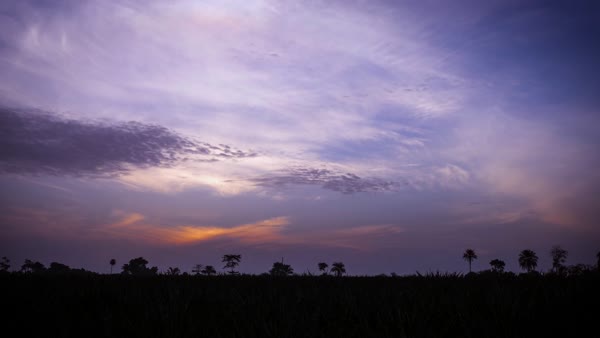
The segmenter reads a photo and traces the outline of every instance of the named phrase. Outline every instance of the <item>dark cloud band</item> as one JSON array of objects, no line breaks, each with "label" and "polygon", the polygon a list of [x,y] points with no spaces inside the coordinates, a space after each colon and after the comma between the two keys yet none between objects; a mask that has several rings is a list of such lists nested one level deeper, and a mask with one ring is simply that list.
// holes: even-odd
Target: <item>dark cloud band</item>
[{"label": "dark cloud band", "polygon": [[126,172],[133,167],[169,167],[182,160],[215,161],[222,159],[253,157],[255,153],[238,150],[226,145],[214,145],[195,141],[180,135],[162,126],[137,122],[115,123],[73,120],[43,111],[28,111],[4,108],[0,108],[0,172],[8,173],[86,176],[112,176]]}]

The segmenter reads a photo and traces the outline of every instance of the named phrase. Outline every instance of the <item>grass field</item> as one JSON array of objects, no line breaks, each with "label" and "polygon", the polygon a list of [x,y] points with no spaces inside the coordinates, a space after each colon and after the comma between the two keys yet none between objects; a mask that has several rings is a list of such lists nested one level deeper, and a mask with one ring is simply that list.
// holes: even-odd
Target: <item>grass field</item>
[{"label": "grass field", "polygon": [[299,276],[276,278],[268,276],[157,276],[139,277],[116,275],[42,275],[8,274],[0,276],[3,294],[2,330],[16,330],[18,336],[61,337],[88,337],[93,336],[116,337],[530,337],[534,336],[597,337],[599,333],[600,273],[590,273],[585,275],[563,278],[556,276],[521,276],[507,275],[381,277],[307,277]]}]

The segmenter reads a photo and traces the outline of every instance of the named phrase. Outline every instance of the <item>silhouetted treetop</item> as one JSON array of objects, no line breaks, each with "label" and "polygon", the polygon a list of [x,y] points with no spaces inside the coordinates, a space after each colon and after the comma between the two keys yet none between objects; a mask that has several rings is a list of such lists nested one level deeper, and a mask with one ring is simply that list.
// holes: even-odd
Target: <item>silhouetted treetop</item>
[{"label": "silhouetted treetop", "polygon": [[327,275],[328,271],[328,264],[323,262],[319,262],[321,263],[318,263],[318,267],[319,271],[321,271],[323,275]]},{"label": "silhouetted treetop", "polygon": [[530,272],[534,271],[537,266],[538,257],[534,251],[527,249],[522,251],[519,255],[519,259],[518,259],[520,267],[528,272]]},{"label": "silhouetted treetop", "polygon": [[340,277],[345,273],[346,273],[345,266],[343,262],[333,262],[332,265],[331,272],[335,274],[335,276]]},{"label": "silhouetted treetop", "polygon": [[272,268],[269,272],[271,275],[276,276],[285,276],[292,275],[293,273],[293,268],[289,265],[282,262],[274,262]]},{"label": "silhouetted treetop", "polygon": [[469,272],[473,271],[471,269],[472,261],[478,258],[474,250],[472,249],[467,249],[463,255],[463,259],[465,259],[469,264]]},{"label": "silhouetted treetop", "polygon": [[497,272],[504,272],[505,264],[505,262],[501,260],[497,259],[493,259],[490,263],[491,267],[492,267],[492,271]]},{"label": "silhouetted treetop", "polygon": [[550,253],[552,258],[552,268],[553,272],[558,273],[563,273],[565,268],[564,264],[568,255],[568,251],[564,250],[560,246],[556,245],[554,246],[553,246]]},{"label": "silhouetted treetop", "polygon": [[234,274],[238,274],[238,272],[234,270],[239,264],[241,260],[241,255],[237,254],[228,254],[223,256],[222,261],[222,262],[226,263],[223,268],[224,269],[230,269],[229,274],[234,275]]},{"label": "silhouetted treetop", "polygon": [[24,263],[21,267],[21,272],[26,273],[39,273],[44,272],[46,271],[46,267],[42,263],[38,262],[34,262],[28,259],[26,259]]},{"label": "silhouetted treetop", "polygon": [[180,275],[181,272],[179,268],[177,267],[169,267],[167,271],[166,272],[167,275],[174,276]]},{"label": "silhouetted treetop", "polygon": [[47,271],[50,273],[69,273],[71,270],[72,269],[68,266],[64,264],[56,262],[52,262],[50,265],[49,269]]},{"label": "silhouetted treetop", "polygon": [[5,256],[0,259],[0,272],[8,272],[8,271],[10,268],[10,260],[6,257]]},{"label": "silhouetted treetop", "polygon": [[112,271],[115,264],[116,264],[116,260],[114,259],[115,258],[111,259],[109,263],[111,267],[110,268],[110,273],[112,274],[113,271]]},{"label": "silhouetted treetop", "polygon": [[196,264],[192,270],[192,273],[196,275],[199,275],[201,273],[203,265],[201,264]]},{"label": "silhouetted treetop", "polygon": [[202,274],[209,276],[216,274],[216,269],[211,265],[206,265],[201,271]]},{"label": "silhouetted treetop", "polygon": [[122,270],[122,274],[129,275],[156,275],[158,271],[158,267],[147,268],[148,261],[142,257],[138,257],[130,260],[129,263],[123,265]]}]

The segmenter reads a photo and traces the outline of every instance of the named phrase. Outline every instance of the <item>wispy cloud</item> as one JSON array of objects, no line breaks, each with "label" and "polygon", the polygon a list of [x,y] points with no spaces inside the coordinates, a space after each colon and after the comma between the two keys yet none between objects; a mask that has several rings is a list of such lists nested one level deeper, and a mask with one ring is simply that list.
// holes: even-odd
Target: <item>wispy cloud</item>
[{"label": "wispy cloud", "polygon": [[382,179],[372,178],[363,178],[351,173],[345,173],[335,172],[329,169],[301,168],[294,168],[285,170],[280,174],[270,174],[270,176],[251,179],[250,181],[260,186],[273,187],[283,187],[287,185],[317,185],[327,189],[347,194],[362,192],[377,191],[381,192],[393,190],[397,183],[392,181],[386,181]]},{"label": "wispy cloud", "polygon": [[559,128],[550,121],[532,121],[500,113],[491,114],[487,113],[468,121],[464,121],[455,146],[449,148],[448,152],[457,160],[469,164],[472,169],[472,179],[480,191],[486,191],[499,198],[513,198],[521,204],[515,209],[513,214],[535,215],[546,222],[572,226],[595,227],[597,217],[596,208],[591,206],[599,200],[592,191],[597,191],[600,186],[600,176],[594,171],[588,171],[600,164],[600,159],[595,153],[594,147],[573,137],[563,137],[568,128]]}]

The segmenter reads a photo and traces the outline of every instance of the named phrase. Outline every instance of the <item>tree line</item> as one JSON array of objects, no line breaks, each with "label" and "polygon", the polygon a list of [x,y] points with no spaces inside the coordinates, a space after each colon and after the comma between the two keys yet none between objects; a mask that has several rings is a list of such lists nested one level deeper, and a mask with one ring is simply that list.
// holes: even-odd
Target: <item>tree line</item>
[{"label": "tree line", "polygon": [[[600,272],[600,252],[596,254],[597,262],[596,267],[583,264],[578,264],[569,266],[565,265],[568,255],[568,251],[557,245],[550,250],[550,255],[552,259],[552,268],[550,273],[560,275],[575,275],[596,269]],[[17,273],[52,273],[56,274],[71,273],[94,273],[83,269],[74,269],[62,263],[52,262],[49,267],[39,262],[26,259]],[[158,266],[149,267],[146,259],[142,257],[137,257],[122,265],[120,275],[159,275]],[[533,250],[525,249],[518,254],[518,265],[527,273],[537,273],[538,256]],[[241,254],[225,254],[220,262],[224,263],[221,274],[234,276],[240,274],[236,269],[241,262],[242,258]],[[342,277],[346,272],[345,264],[341,262],[334,262],[330,265],[324,262],[318,262],[317,267],[321,276],[331,276]],[[282,257],[282,261],[274,262],[267,274],[274,276],[289,276],[294,275],[294,271],[290,264],[285,264]],[[217,269],[212,265],[196,264],[191,271],[191,275],[213,276],[218,274]],[[496,258],[489,262],[491,269],[486,271],[503,274],[506,264],[503,260]],[[472,262],[478,258],[474,249],[466,249],[463,255],[463,259],[468,262],[469,274],[472,274]],[[0,273],[8,273],[10,266],[10,260],[3,256],[0,260]],[[162,274],[169,275],[190,275],[177,267],[170,267]],[[113,269],[117,262],[114,258],[109,260],[110,274],[113,274]],[[309,271],[306,275],[312,275]],[[391,276],[397,276],[393,272]]]},{"label": "tree line", "polygon": [[[552,266],[550,273],[561,275],[572,275],[579,274],[585,271],[589,271],[594,269],[595,267],[583,264],[578,264],[569,266],[565,265],[569,252],[558,245],[554,245],[551,249],[549,253],[552,259]],[[525,249],[520,252],[518,256],[518,263],[521,269],[528,273],[538,273],[536,270],[538,263],[538,256],[533,250]],[[472,262],[479,258],[473,249],[466,249],[463,255],[463,259],[468,262],[469,268],[469,273],[472,273]],[[503,273],[505,268],[506,264],[503,260],[496,258],[489,262],[492,272]],[[600,272],[600,252],[598,252],[596,256],[597,260],[596,269]]]},{"label": "tree line", "polygon": [[[83,269],[73,269],[64,264],[56,262],[52,262],[48,268],[43,263],[26,259],[18,273],[30,273],[34,274],[45,273],[56,273],[56,274],[77,272],[82,273],[94,273]],[[155,275],[159,274],[158,267],[154,266],[150,267],[147,260],[142,257],[137,257],[122,265],[120,274],[125,275]],[[239,254],[227,254],[222,257],[223,268],[222,275],[238,275],[240,274],[236,269],[241,262],[242,256]],[[340,277],[346,273],[344,262],[334,262],[329,270],[328,263],[320,262],[318,268],[322,275],[332,275]],[[268,274],[275,276],[289,276],[294,274],[294,270],[289,264],[285,264],[283,261],[274,263]],[[212,276],[218,274],[216,268],[212,265],[208,265],[196,264],[191,271],[191,275],[198,275]],[[7,273],[11,267],[10,260],[6,257],[0,258],[0,273]],[[175,276],[178,275],[190,275],[186,272],[182,272],[180,268],[176,267],[170,267],[162,274]],[[109,262],[110,268],[110,274],[113,274],[114,267],[117,263],[116,259],[112,258]]]}]

